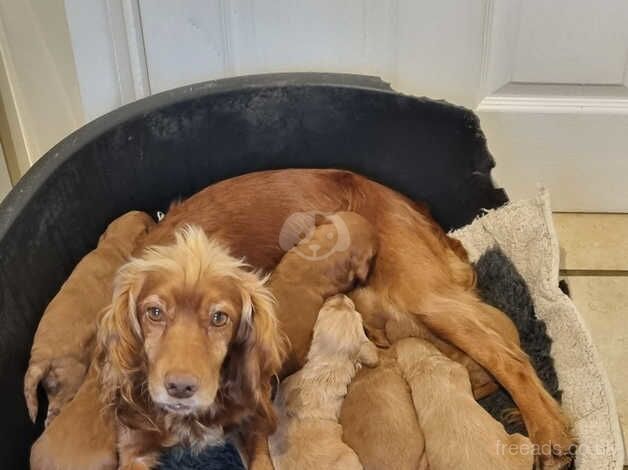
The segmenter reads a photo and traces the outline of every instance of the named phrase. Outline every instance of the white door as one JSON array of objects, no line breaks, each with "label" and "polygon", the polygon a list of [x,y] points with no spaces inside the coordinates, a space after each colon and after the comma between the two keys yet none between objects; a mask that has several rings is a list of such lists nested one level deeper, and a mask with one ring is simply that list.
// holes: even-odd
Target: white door
[{"label": "white door", "polygon": [[[498,184],[506,188],[512,199],[533,195],[540,183],[552,191],[554,210],[628,212],[628,76],[628,1],[622,0],[412,0],[90,0],[65,0],[86,117],[93,117],[128,100],[193,82],[242,74],[287,71],[328,71],[379,75],[398,91],[448,100],[478,111],[497,165],[495,174]],[[89,86],[92,80],[99,80],[100,87]]]},{"label": "white door", "polygon": [[540,182],[551,189],[554,209],[565,211],[589,211],[628,212],[628,0],[551,0],[495,1],[487,2],[481,100],[477,108],[491,148],[497,160],[496,175],[512,195],[525,195],[534,190],[533,183]]}]

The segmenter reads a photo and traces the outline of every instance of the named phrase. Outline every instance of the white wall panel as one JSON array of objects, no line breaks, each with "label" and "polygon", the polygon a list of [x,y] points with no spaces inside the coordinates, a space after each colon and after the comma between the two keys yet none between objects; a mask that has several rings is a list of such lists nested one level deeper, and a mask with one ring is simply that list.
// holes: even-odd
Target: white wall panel
[{"label": "white wall panel", "polygon": [[240,74],[291,71],[313,71],[346,72],[378,75],[406,92],[443,98],[469,105],[474,102],[478,80],[484,3],[476,0],[447,0],[431,3],[408,0],[317,0],[298,1],[290,0],[245,0],[223,1],[189,0],[182,2],[142,0],[140,4],[151,88],[155,92],[192,82]]},{"label": "white wall panel", "polygon": [[209,77],[220,78],[228,75],[231,69],[230,61],[229,32],[225,15],[226,2],[218,0],[168,1],[141,0],[140,7],[147,62],[151,89],[154,93],[186,84],[205,80]]},{"label": "white wall panel", "polygon": [[397,89],[408,93],[446,99],[459,104],[474,107],[480,79],[484,2],[475,0],[443,0],[436,2],[427,2],[411,0],[400,0],[399,5],[397,34],[396,38],[397,66],[394,84]]},{"label": "white wall panel", "polygon": [[494,173],[496,181],[505,188],[512,200],[534,196],[539,185],[550,189],[554,210],[572,212],[628,212],[628,115],[554,113],[506,111],[500,112],[480,112],[481,123],[488,140],[490,150],[496,158],[497,164]]},{"label": "white wall panel", "polygon": [[599,1],[583,0],[522,0],[520,9],[517,47],[516,47],[512,80],[523,82],[601,84],[618,84],[623,82],[626,67],[628,40],[628,0],[603,0]]}]

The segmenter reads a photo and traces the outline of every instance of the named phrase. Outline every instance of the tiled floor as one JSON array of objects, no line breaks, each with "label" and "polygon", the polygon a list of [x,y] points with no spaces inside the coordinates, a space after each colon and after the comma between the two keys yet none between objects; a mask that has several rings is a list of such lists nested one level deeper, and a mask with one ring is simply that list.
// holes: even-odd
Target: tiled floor
[{"label": "tiled floor", "polygon": [[573,300],[586,321],[598,350],[605,365],[612,385],[625,438],[628,438],[628,345],[628,214],[580,214],[556,213],[554,219],[561,247],[561,266],[563,277],[568,282]]}]

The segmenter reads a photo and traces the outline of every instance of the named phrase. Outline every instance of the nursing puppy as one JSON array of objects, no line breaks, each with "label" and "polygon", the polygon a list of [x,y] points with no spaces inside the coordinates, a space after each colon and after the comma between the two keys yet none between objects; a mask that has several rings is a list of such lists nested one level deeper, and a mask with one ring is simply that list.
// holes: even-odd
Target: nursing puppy
[{"label": "nursing puppy", "polygon": [[98,383],[96,370],[91,366],[85,380],[72,400],[64,406],[60,413],[49,425],[31,448],[30,465],[32,470],[112,470],[118,468],[116,444],[116,428],[113,409],[102,406],[100,399],[100,384]]},{"label": "nursing puppy", "polygon": [[112,283],[117,269],[128,260],[138,238],[145,235],[155,224],[147,213],[132,211],[121,216],[112,222],[100,238],[98,246],[81,260],[43,313],[34,338],[29,365],[24,377],[24,394],[30,417],[35,422],[38,412],[37,386],[41,383],[48,397],[47,426],[57,416],[65,404],[71,400],[83,382],[92,358],[98,314],[111,300]]},{"label": "nursing puppy", "polygon": [[276,314],[282,331],[290,340],[290,349],[288,357],[279,376],[284,377],[293,373],[304,365],[310,346],[314,326],[319,311],[327,297],[348,291],[357,283],[364,283],[377,250],[377,238],[372,226],[366,219],[352,212],[340,212],[326,216],[299,216],[288,219],[281,232],[279,241],[285,248],[289,248],[298,240],[297,244],[286,253],[271,276],[269,287],[277,301]]},{"label": "nursing puppy", "polygon": [[275,402],[279,416],[278,428],[269,440],[270,450],[275,470],[294,469],[341,469],[346,470],[361,469],[362,465],[354,451],[342,441],[342,429],[338,421],[341,404],[347,392],[347,388],[360,364],[374,366],[377,362],[377,349],[365,336],[361,317],[351,300],[343,295],[337,295],[327,300],[319,313],[314,329],[313,339],[305,366],[299,371],[285,379],[281,384]]},{"label": "nursing puppy", "polygon": [[[395,341],[409,336],[423,339],[435,345],[442,354],[463,365],[467,369],[473,394],[476,399],[486,396],[497,388],[495,381],[485,370],[461,351],[436,337],[416,319],[402,314],[389,320],[385,326],[386,338],[394,346],[389,349],[381,349],[379,353],[380,360],[377,368],[360,370],[351,384],[341,409],[340,422],[343,428],[343,439],[356,452],[365,468],[369,470],[387,470],[391,468],[402,470],[419,470],[428,468],[423,431],[418,423],[410,388],[399,367],[398,362],[399,351],[395,349]],[[506,338],[518,343],[519,339],[516,331],[509,327],[508,323],[495,322],[496,330]]]},{"label": "nursing puppy", "polygon": [[500,423],[495,420],[474,399],[467,370],[462,365],[447,358],[434,345],[422,339],[414,338],[402,338],[403,333],[399,332],[394,347],[399,367],[410,387],[418,421],[424,436],[426,457],[431,470],[448,470],[458,468],[473,470],[531,470],[534,463],[533,447],[529,439],[519,434],[509,435]]},{"label": "nursing puppy", "polygon": [[375,368],[362,368],[351,383],[341,409],[340,422],[343,432],[343,439],[356,453],[365,470],[423,470],[428,468],[423,435],[417,420],[410,389],[397,364],[397,359],[394,348],[379,349],[379,365]]}]

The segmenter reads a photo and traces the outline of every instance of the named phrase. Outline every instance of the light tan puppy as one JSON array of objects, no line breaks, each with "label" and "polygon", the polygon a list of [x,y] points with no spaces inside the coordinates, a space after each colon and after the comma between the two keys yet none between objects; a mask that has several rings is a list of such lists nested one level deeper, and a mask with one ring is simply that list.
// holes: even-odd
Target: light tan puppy
[{"label": "light tan puppy", "polygon": [[155,224],[147,213],[132,211],[114,220],[100,238],[98,246],[80,261],[46,309],[39,324],[34,338],[29,365],[24,381],[24,393],[30,417],[34,422],[38,412],[37,387],[40,381],[47,394],[49,404],[46,421],[46,426],[73,397],[83,382],[92,357],[94,340],[99,312],[111,302],[112,283],[117,269],[127,261],[139,237],[145,235]]},{"label": "light tan puppy", "polygon": [[280,386],[275,402],[278,409],[279,421],[277,430],[269,440],[271,456],[276,470],[340,469],[347,470],[361,469],[362,465],[354,451],[342,441],[342,429],[338,421],[341,404],[347,392],[347,388],[360,364],[374,366],[377,362],[377,349],[365,335],[360,314],[356,311],[352,301],[343,295],[337,295],[327,300],[320,312],[315,326],[312,343],[305,366],[299,371],[284,380]]},{"label": "light tan puppy", "polygon": [[366,470],[422,470],[428,468],[423,435],[417,420],[410,389],[397,364],[396,352],[391,349],[379,349],[379,365],[375,368],[364,368],[359,371],[349,387],[348,393],[342,405],[340,421],[343,431],[343,439],[356,453]]},{"label": "light tan puppy", "polygon": [[117,468],[116,431],[114,422],[113,409],[103,407],[99,395],[100,387],[95,369],[91,367],[85,380],[72,400],[64,406],[60,414],[54,419],[35,443],[31,449],[30,465],[32,470],[107,470]]},{"label": "light tan puppy", "polygon": [[467,370],[462,365],[447,358],[434,346],[425,340],[414,338],[398,340],[394,347],[397,353],[399,367],[410,386],[418,420],[425,437],[425,448],[430,470],[466,469],[471,470],[532,470],[534,459],[532,446],[529,439],[519,434],[509,435],[500,423],[491,417],[476,401],[473,396]]},{"label": "light tan puppy", "polygon": [[[354,449],[366,469],[371,470],[405,469],[409,470],[426,469],[428,465],[423,433],[418,423],[410,389],[397,364],[397,352],[394,347],[389,349],[379,349],[380,363],[376,368],[360,370],[351,384],[342,406],[340,421],[343,428],[343,440]],[[483,397],[495,390],[496,385],[491,376],[480,366],[459,350],[436,337],[416,319],[406,316],[399,316],[388,320],[385,329],[387,339],[392,343],[399,338],[411,336],[423,339],[435,345],[443,354],[465,366],[469,373],[475,398]],[[515,334],[506,327],[502,328],[504,337],[513,337],[513,341],[519,341]]]}]

